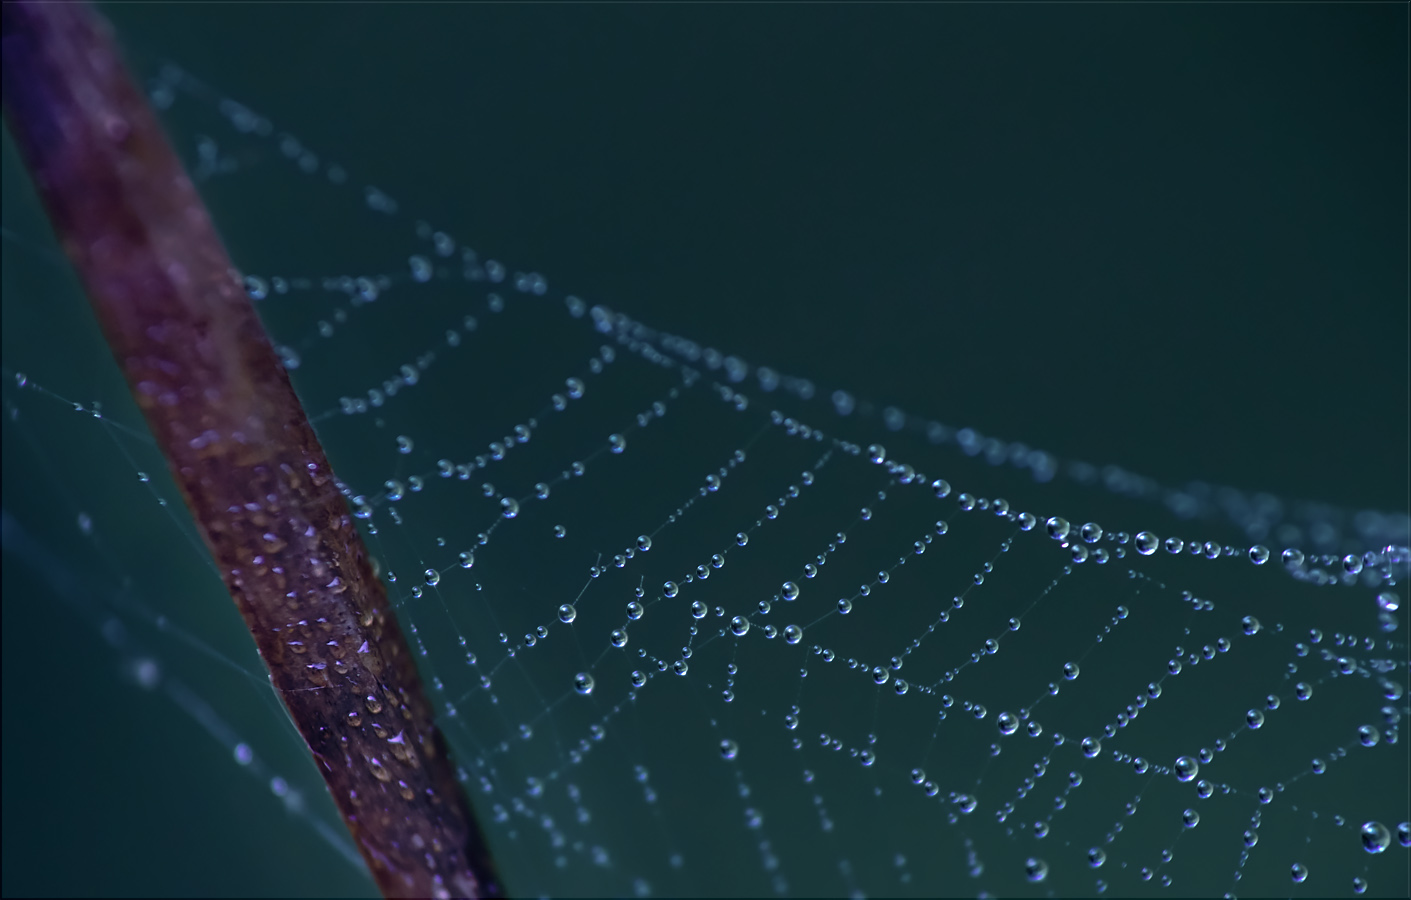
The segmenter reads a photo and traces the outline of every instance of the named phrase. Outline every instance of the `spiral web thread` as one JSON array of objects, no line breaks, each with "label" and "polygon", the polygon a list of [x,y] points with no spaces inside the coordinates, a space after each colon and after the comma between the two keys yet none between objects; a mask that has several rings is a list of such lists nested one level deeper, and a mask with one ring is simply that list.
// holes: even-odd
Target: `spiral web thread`
[{"label": "spiral web thread", "polygon": [[[422,667],[468,789],[515,894],[1037,894],[1406,893],[1406,745],[1399,741],[1408,650],[1397,634],[1398,581],[1407,577],[1406,516],[1346,510],[1197,485],[1174,489],[1114,467],[1099,469],[816,387],[551,289],[544,277],[487,260],[428,223],[408,220],[388,193],[358,182],[247,108],[168,66],[152,84],[156,106],[189,105],[225,131],[198,140],[192,170],[209,191],[246,190],[262,176],[353,202],[411,252],[379,274],[246,276],[358,515]],[[164,690],[281,798],[319,789],[277,778],[192,690],[167,675]],[[28,373],[15,374],[10,409],[61,399]],[[74,404],[125,448],[137,441],[97,407]],[[120,655],[136,660],[118,626],[103,624]],[[247,168],[245,147],[264,148],[271,161]],[[1065,501],[1112,517],[1065,517]],[[130,603],[122,612],[149,620],[165,616]]]}]

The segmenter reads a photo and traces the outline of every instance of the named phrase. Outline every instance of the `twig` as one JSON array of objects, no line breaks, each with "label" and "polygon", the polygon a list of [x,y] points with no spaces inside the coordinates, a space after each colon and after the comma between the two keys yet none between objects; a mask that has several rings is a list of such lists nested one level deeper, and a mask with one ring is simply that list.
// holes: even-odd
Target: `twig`
[{"label": "twig", "polygon": [[502,889],[483,837],[458,785],[409,650],[320,446],[196,190],[120,57],[110,29],[86,4],[22,2],[2,4],[3,90],[6,116],[65,252],[79,273],[114,354],[290,713],[379,887],[386,896],[493,897]]}]

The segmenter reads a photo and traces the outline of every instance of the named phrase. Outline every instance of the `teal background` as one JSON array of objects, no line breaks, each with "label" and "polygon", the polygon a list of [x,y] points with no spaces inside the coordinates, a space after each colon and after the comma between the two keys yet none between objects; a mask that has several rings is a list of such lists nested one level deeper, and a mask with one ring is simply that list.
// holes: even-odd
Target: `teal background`
[{"label": "teal background", "polygon": [[[152,6],[105,5],[142,72],[170,59],[246,103],[485,253],[547,274],[552,284],[715,346],[901,407],[1097,463],[1116,462],[1169,483],[1193,478],[1348,506],[1404,511],[1407,504],[1407,14],[1404,6],[975,7]],[[259,682],[256,659],[213,574],[188,544],[189,526],[155,506],[134,470],[162,471],[152,453],[128,462],[68,410],[25,404],[39,447],[6,429],[4,502],[52,558],[4,568],[4,894],[283,895],[368,893],[372,886],[167,700],[124,680],[98,629],[125,584],[242,668],[233,671],[128,613],[123,619],[170,671],[193,683],[278,772],[307,787],[311,770]],[[7,139],[4,161],[4,364],[131,425],[139,422],[35,208]],[[236,190],[211,196],[236,262],[266,271],[323,271],[368,241],[366,220],[325,212],[311,228],[300,220],[323,195]],[[1041,493],[1011,471],[999,483],[1097,517],[1120,515],[1093,492]],[[84,540],[72,524],[79,509],[94,515],[97,541]],[[77,618],[53,573],[76,576]],[[313,781],[313,814],[337,823]]]}]

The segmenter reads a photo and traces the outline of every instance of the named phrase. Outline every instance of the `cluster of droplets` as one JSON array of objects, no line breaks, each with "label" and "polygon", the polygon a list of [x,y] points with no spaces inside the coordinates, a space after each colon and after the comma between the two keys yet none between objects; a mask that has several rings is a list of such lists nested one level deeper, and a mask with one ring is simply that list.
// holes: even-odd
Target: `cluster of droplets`
[{"label": "cluster of droplets", "polygon": [[[895,406],[877,407],[840,388],[827,395],[834,413],[843,418],[878,415],[887,430],[919,432],[933,445],[953,445],[967,456],[982,459],[995,466],[1010,465],[1030,473],[1035,481],[1046,482],[1062,475],[1081,485],[1100,487],[1116,495],[1159,503],[1183,517],[1228,518],[1255,538],[1275,532],[1293,542],[1308,536],[1324,544],[1337,542],[1348,522],[1316,504],[1288,504],[1263,494],[1251,495],[1228,486],[1213,490],[1203,484],[1174,489],[1115,465],[1099,467],[1076,461],[1064,463],[1045,451],[914,415]],[[378,276],[270,277],[246,276],[246,289],[254,300],[317,287],[347,293],[351,305],[370,303],[395,286],[422,284],[453,277],[447,265],[453,258],[460,266],[459,277],[466,282],[502,285],[533,298],[548,293],[547,279],[535,272],[510,272],[496,260],[481,260],[474,249],[459,246],[449,233],[418,221],[413,232],[417,240],[428,245],[428,252],[411,255],[405,272]],[[566,300],[571,315],[582,319],[587,312],[598,331],[633,334],[635,342],[650,347],[650,352],[719,373],[727,385],[739,385],[753,374],[762,392],[784,391],[807,402],[821,392],[811,380],[783,374],[767,366],[758,366],[681,337],[648,329],[626,316],[569,296]],[[399,217],[400,205],[381,188],[357,183],[342,166],[318,155],[291,134],[275,128],[269,120],[233,99],[221,97],[214,106],[233,133],[249,141],[276,143],[278,155],[305,177],[319,179],[335,189],[359,191],[366,209],[380,216]],[[218,94],[176,66],[166,65],[148,87],[152,104],[163,110],[181,99],[208,105]],[[1406,514],[1376,514],[1368,512],[1351,517],[1350,531],[1373,543],[1380,538],[1404,538],[1410,528]],[[235,171],[243,166],[235,154],[223,154],[212,137],[200,138],[194,175],[198,180]],[[1397,559],[1388,564],[1404,568],[1408,555],[1404,545],[1387,545]]]},{"label": "cluster of droplets", "polygon": [[[587,826],[588,811],[576,787],[565,779],[604,738],[606,726],[659,674],[673,673],[684,678],[703,678],[704,665],[691,668],[693,645],[719,639],[733,641],[784,638],[774,644],[780,651],[795,646],[789,657],[808,652],[828,663],[843,660],[831,647],[802,645],[806,628],[792,623],[779,628],[766,619],[775,609],[804,610],[824,593],[812,584],[829,558],[846,542],[848,529],[873,520],[888,498],[887,491],[879,491],[877,503],[859,510],[856,522],[845,525],[826,549],[780,586],[770,599],[748,599],[739,609],[708,608],[702,600],[692,599],[688,589],[722,567],[731,548],[745,547],[754,531],[779,518],[791,500],[798,498],[799,485],[791,485],[758,519],[738,532],[734,542],[705,557],[697,568],[662,584],[660,594],[648,598],[640,585],[627,606],[627,621],[609,633],[608,645],[619,650],[629,646],[629,628],[653,605],[670,601],[689,631],[681,655],[657,657],[642,647],[634,648],[646,663],[630,674],[631,686],[624,697],[610,682],[596,683],[591,664],[573,676],[571,692],[588,698],[584,705],[621,698],[607,706],[577,746],[569,742],[560,768],[528,778],[525,786],[510,791],[493,782],[482,765],[476,766],[486,794],[496,794],[495,819],[499,822],[523,821],[543,830],[555,848],[569,846],[598,866],[608,867],[612,860],[604,848],[568,837],[564,826],[542,812],[549,788],[560,784],[580,825]],[[935,697],[940,685],[954,681],[965,670],[998,653],[1004,638],[1022,628],[1024,613],[1010,617],[1006,625],[931,684],[910,686],[899,674],[910,654],[919,649],[926,637],[964,606],[970,592],[983,586],[1015,537],[1038,528],[1064,552],[1062,579],[1083,564],[1103,565],[1134,553],[1138,558],[1157,554],[1212,561],[1244,558],[1261,567],[1270,562],[1271,552],[1262,544],[1238,547],[1213,541],[1189,541],[1175,537],[1159,538],[1151,532],[1110,532],[1093,521],[1077,527],[1058,516],[1043,517],[1012,509],[1007,500],[954,491],[946,479],[928,477],[911,464],[891,458],[879,443],[863,447],[827,437],[820,429],[775,411],[769,421],[785,436],[819,444],[879,467],[894,479],[887,489],[898,492],[928,486],[938,499],[952,499],[959,514],[989,513],[1013,523],[1014,535],[1000,543],[993,557],[969,574],[969,584],[947,604],[933,624],[887,663],[871,664],[859,659],[847,659],[847,667],[876,686],[879,693],[901,695],[914,688],[908,704],[918,695],[937,698],[940,721],[957,703],[950,695]],[[459,262],[462,279],[498,288],[485,296],[485,323],[473,316],[464,316],[444,334],[447,348],[457,348],[473,334],[490,330],[490,320],[507,308],[500,289],[540,298],[548,292],[547,280],[535,273],[511,272],[495,260],[481,260],[475,251],[459,246],[447,233],[418,222],[415,236],[430,245],[427,252],[410,256],[406,271],[383,276],[312,278],[246,277],[247,291],[256,299],[319,289],[347,297],[347,309],[340,308],[318,326],[320,337],[328,338],[348,323],[356,310],[401,287],[453,278],[449,264]],[[1108,719],[1099,732],[1069,745],[1060,733],[1050,734],[1054,749],[1041,757],[1016,790],[1016,798],[995,807],[996,818],[1002,823],[1015,814],[1016,804],[1036,791],[1057,752],[1075,753],[1075,764],[1108,759],[1139,774],[1169,777],[1182,784],[1193,784],[1197,799],[1234,790],[1228,785],[1214,785],[1200,777],[1202,768],[1238,734],[1263,728],[1284,698],[1271,694],[1249,709],[1228,738],[1214,741],[1214,751],[1203,748],[1191,756],[1178,756],[1169,765],[1116,749],[1103,754],[1102,741],[1111,742],[1161,694],[1161,683],[1192,667],[1208,663],[1231,649],[1230,640],[1223,638],[1191,650],[1179,645],[1167,666],[1167,673]],[[571,318],[587,319],[598,334],[614,339],[620,348],[656,367],[676,369],[688,389],[700,375],[691,367],[703,365],[707,378],[719,377],[710,387],[733,409],[743,414],[752,407],[748,396],[740,386],[753,371],[764,393],[782,389],[808,400],[816,390],[810,381],[793,378],[672,336],[653,332],[624,316],[569,296],[565,301]],[[922,422],[892,406],[880,411],[889,430],[920,427],[932,443],[954,443],[968,455],[1027,469],[1041,482],[1063,472],[1082,483],[1099,482],[1118,494],[1162,499],[1173,508],[1201,504],[1198,497],[1174,496],[1145,479],[1110,467],[1101,471],[1076,465],[1064,466],[1044,452],[982,436],[970,429],[953,429],[934,422]],[[403,525],[399,503],[425,490],[433,477],[469,481],[471,473],[491,467],[529,439],[539,425],[539,418],[564,409],[587,393],[583,377],[568,378],[544,409],[470,461],[458,464],[442,459],[435,472],[385,480],[381,496],[351,495],[356,515],[370,524],[375,509],[385,508],[393,524]],[[1389,589],[1403,573],[1408,555],[1405,547],[1390,544],[1381,550],[1337,556],[1288,549],[1280,557],[1284,569],[1304,582],[1374,585],[1381,589],[1377,598],[1385,632],[1399,607],[1399,597]],[[1066,663],[1045,694],[1017,712],[1002,710],[991,718],[985,703],[965,698],[957,702],[972,720],[999,732],[1000,740],[1023,734],[1036,738],[1046,733],[1033,712],[1040,702],[1080,676],[1079,662]],[[356,415],[386,409],[402,393],[422,382],[437,361],[436,351],[425,352],[363,396],[343,398],[339,405],[344,414]],[[856,605],[893,581],[906,561],[922,555],[934,540],[949,533],[951,520],[941,519],[850,597],[841,597],[823,616],[849,615]],[[503,494],[487,481],[481,487],[485,497],[498,504],[497,520],[476,538],[475,548],[485,547],[488,536],[502,521],[519,518],[523,503],[548,500],[557,480],[547,477],[520,495]],[[1336,649],[1323,645],[1321,635],[1308,641],[1340,675],[1373,677],[1377,661],[1358,658],[1372,648],[1338,635]],[[499,635],[504,656],[484,671],[459,629],[455,636],[466,651],[466,663],[479,677],[492,703],[498,702],[490,689],[489,672],[515,657],[516,652],[544,640],[549,632],[542,624],[513,646],[507,634]],[[735,769],[746,827],[760,831],[764,819],[742,776],[744,761],[734,737],[720,738],[719,755]],[[950,816],[968,816],[981,805],[974,793],[945,791],[918,766],[909,773],[912,781],[926,796],[941,798]],[[340,167],[328,165],[287,135],[281,138],[281,154],[310,175],[320,174],[336,185],[348,181]],[[869,733],[866,744],[847,741],[840,735],[822,733],[818,744],[830,753],[851,756],[861,769],[876,769],[878,736]],[[688,498],[664,524],[674,524],[699,499],[719,493],[734,466],[745,460],[742,452],[732,462],[707,475],[694,496]],[[645,533],[605,563],[600,559],[590,570],[590,581],[612,573],[651,549],[652,538]],[[1386,706],[1383,711],[1385,732],[1368,723],[1358,730],[1357,743],[1370,748],[1394,739],[1398,706]],[[268,136],[274,133],[267,121],[234,104],[224,113],[239,132]],[[1369,853],[1382,853],[1390,844],[1390,829],[1370,821],[1361,828],[1363,845]],[[442,579],[457,566],[425,568],[422,582],[409,589],[413,599],[442,588]],[[369,185],[363,189],[367,207],[380,215],[397,215],[398,203],[382,191]],[[554,599],[558,610],[548,623],[575,628],[578,621],[578,600]],[[619,456],[628,449],[632,425],[608,433],[601,452]],[[845,392],[832,393],[833,408],[841,417],[863,412],[868,407]],[[1021,870],[1028,881],[1043,882],[1050,876],[1046,859],[1035,856],[1024,859]],[[796,750],[803,752],[804,742],[796,734],[803,711],[796,703],[783,718]],[[1084,778],[1076,768],[1068,774],[1067,785],[1054,802],[1060,812]],[[633,766],[647,805],[656,806],[656,795],[644,765]],[[1293,686],[1295,702],[1307,700],[1325,681],[1312,677]],[[616,349],[606,345],[588,363],[589,376],[615,360]],[[381,712],[382,699],[372,694],[348,716],[374,716]],[[779,864],[766,838],[759,842],[763,870],[775,874]],[[1309,765],[1313,775],[1347,754],[1341,745]],[[1268,530],[1281,516],[1264,512],[1252,518],[1247,531]],[[1189,830],[1200,825],[1199,810],[1190,806],[1179,814],[1180,828]],[[1109,851],[1098,845],[1087,850],[1087,863],[1095,869],[1105,865]],[[1130,612],[1122,605],[1096,639],[1108,638]],[[1400,687],[1382,672],[1383,692],[1392,705],[1401,699]],[[831,831],[833,819],[827,812],[821,794],[814,794],[822,831]],[[725,702],[732,702],[737,667],[733,661],[726,668]],[[213,151],[202,158],[213,172],[234,164]],[[719,630],[698,635],[696,623],[713,615],[721,624]],[[408,457],[415,450],[412,438],[403,435],[396,440],[396,453]],[[1048,834],[1053,815],[1034,822],[1034,836],[1040,840]],[[637,415],[637,429],[664,412],[657,405]],[[459,568],[470,569],[475,565],[475,549],[459,552]],[[1241,624],[1246,636],[1261,634],[1262,625],[1250,616]],[[983,870],[968,838],[964,840],[973,875]],[[1259,811],[1245,837],[1246,852],[1256,844]],[[582,476],[585,464],[575,461],[558,479]],[[1271,802],[1281,787],[1259,789],[1261,807]],[[298,354],[286,347],[281,353],[288,368],[299,366]],[[518,725],[519,739],[529,741],[536,732],[527,721]],[[803,620],[813,641],[822,628],[818,619]],[[512,745],[503,741],[487,755],[508,756]],[[1309,877],[1305,864],[1293,865],[1294,881]],[[172,92],[181,81],[174,75],[158,89]],[[809,469],[799,480],[804,489],[813,484],[814,471]],[[1403,847],[1409,842],[1404,822],[1396,831]],[[1160,864],[1141,869],[1146,879],[1160,871]],[[1208,609],[1207,602],[1186,598],[1196,610]],[[804,784],[814,785],[812,769],[804,769]],[[439,678],[432,676],[436,693],[447,693]],[[775,890],[786,890],[781,876],[775,875]],[[1131,816],[1140,802],[1140,794],[1128,805]],[[446,717],[455,717],[455,707],[446,701]],[[409,630],[424,655],[414,623]],[[554,526],[555,537],[564,537],[563,526]],[[1171,862],[1168,847],[1161,864]],[[388,582],[397,583],[394,573],[388,573]],[[661,679],[664,684],[680,683],[673,679]],[[660,535],[662,525],[649,532]],[[820,469],[827,456],[813,468]],[[979,598],[971,597],[972,609]]]},{"label": "cluster of droplets", "polygon": [[[1172,776],[1183,783],[1197,778],[1200,763],[1193,757],[1180,757],[1173,766],[1154,765],[1143,758],[1115,751],[1114,760],[1132,767],[1135,772]],[[1168,666],[1169,676],[1179,675],[1185,665],[1197,665],[1231,649],[1230,641],[1224,638],[1191,652],[1178,647]],[[1074,532],[1063,519],[1054,517],[1044,522],[1049,537],[1068,546],[1070,536],[1089,544],[1096,544],[1105,534],[1094,522]],[[1000,515],[1010,514],[1021,531],[1031,530],[1038,520],[1025,514],[1011,514],[1003,501],[986,501],[962,493],[957,499],[960,510],[967,512],[998,507]],[[879,687],[892,681],[898,694],[906,692],[906,682],[893,676],[902,666],[901,658],[894,658],[890,666],[870,666],[852,659],[848,665],[868,674]],[[1136,717],[1148,702],[1161,696],[1160,684],[1154,682],[1146,693],[1141,694],[1104,729],[1109,738]],[[1030,736],[1042,734],[1042,727],[1025,708],[1018,716],[1005,710],[995,718],[1001,736],[1011,736],[1027,721]],[[821,746],[837,753],[845,750],[865,767],[873,765],[877,754],[869,747],[850,747],[837,738],[823,733],[820,737]],[[798,581],[785,581],[771,600],[761,601],[755,615],[767,615],[774,604],[796,602],[803,592]],[[892,570],[882,570],[871,584],[863,586],[855,598],[845,598],[839,602],[837,612],[846,615],[853,599],[864,597],[891,580]],[[740,638],[750,634],[751,616],[735,615],[720,633]],[[970,813],[978,804],[972,795],[952,793],[947,799],[953,809],[951,815]],[[805,567],[803,581],[817,577],[818,568],[847,538],[841,531],[826,553]],[[1047,878],[1048,866],[1042,859],[1032,858],[1025,863],[1025,876],[1037,881]],[[1143,867],[1142,878],[1150,878],[1159,873],[1164,884],[1170,884],[1169,874],[1160,873],[1160,867],[1172,859],[1169,847],[1157,868]],[[1073,772],[1064,795],[1056,798],[1055,807],[1061,811],[1069,793],[1083,783],[1080,774]],[[684,585],[666,581],[656,602],[675,599]],[[1189,807],[1181,815],[1181,824],[1186,830],[1198,826],[1200,817],[1198,810]],[[1083,755],[1093,758],[1101,753],[1101,740],[1089,737],[1082,742]],[[584,694],[592,692],[593,677],[585,672],[576,676],[575,689]],[[670,667],[679,676],[689,672],[690,647]],[[792,624],[784,629],[785,643],[799,643],[802,639],[802,629]],[[1096,868],[1104,864],[1107,851],[1095,846],[1089,853],[1089,864]],[[779,508],[788,501],[783,497],[778,505],[771,504],[755,527],[778,517]],[[1257,729],[1263,725],[1262,710],[1252,709],[1247,716],[1246,728]],[[728,739],[721,742],[721,755],[732,761],[739,751],[734,741]],[[983,704],[964,701],[962,705],[978,720],[987,716]],[[1246,617],[1241,627],[1247,636],[1259,633],[1262,625],[1252,617]],[[997,638],[986,642],[985,653],[972,654],[971,664],[998,651]],[[710,613],[703,602],[695,601],[690,606],[692,619],[703,619]],[[1080,673],[1078,664],[1071,662],[1063,666],[1063,681],[1074,681]],[[724,692],[727,702],[733,699],[733,686],[736,669],[733,663],[728,668],[728,681]],[[1105,630],[1109,632],[1130,614],[1126,607],[1120,607]],[[640,598],[629,605],[628,620],[639,618],[644,611]],[[867,449],[870,460],[880,465],[885,456],[879,445]],[[1198,796],[1210,797],[1217,788],[1202,780],[1197,786]],[[791,731],[797,728],[800,711],[796,705],[785,721]],[[1001,823],[1014,811],[1013,803],[1004,803],[996,812]],[[940,792],[934,783],[923,778],[918,781],[930,797]],[[1034,827],[1036,836],[1043,837],[1049,829],[1048,821],[1038,821]],[[643,672],[633,671],[633,687],[640,688],[647,680]],[[873,510],[865,507],[858,515],[858,522],[872,521]],[[934,487],[938,497],[950,495],[949,486],[942,482]],[[917,478],[913,472],[901,471],[898,480],[908,484]],[[684,584],[709,576],[698,571],[685,575]],[[1028,778],[1016,798],[1022,800],[1034,786]],[[815,646],[813,652],[832,662],[832,651]],[[637,544],[640,551],[650,550],[650,539],[643,535]],[[938,521],[935,534],[944,535],[950,528],[946,521]],[[915,544],[915,554],[920,555],[931,535]],[[717,553],[711,558],[715,568],[722,566],[724,557]],[[1008,629],[1016,632],[1020,626],[1019,618],[1011,618]],[[1041,776],[1048,764],[1047,757],[1035,767]],[[735,545],[743,546],[748,542],[746,534],[741,532]],[[766,626],[766,636],[772,638],[779,632],[772,626]],[[1187,593],[1184,598],[1200,609],[1202,604]],[[1109,835],[1108,844],[1121,829],[1120,821]],[[1073,562],[1083,562],[1089,557],[1075,552]],[[620,630],[613,633],[612,643],[619,646]],[[1128,814],[1134,813],[1139,797],[1129,805]],[[796,750],[803,746],[798,736],[792,738]],[[701,495],[714,491],[719,485],[708,485]],[[1225,740],[1216,741],[1217,751],[1226,748]],[[1209,762],[1209,750],[1202,750],[1201,759]],[[1272,710],[1279,704],[1272,697],[1267,701]],[[757,814],[750,810],[746,817],[758,822]],[[974,579],[976,587],[984,583],[982,575]],[[1312,691],[1305,685],[1299,686],[1300,694]],[[1055,744],[1062,746],[1062,736],[1055,734]],[[960,608],[964,602],[958,597],[953,607]],[[903,565],[907,558],[904,554],[895,565]],[[561,608],[561,618],[572,606]],[[810,471],[804,483],[813,483]],[[914,780],[922,772],[919,768],[913,772]],[[879,502],[887,499],[884,492],[879,494]],[[999,552],[1010,549],[1008,540]],[[1228,794],[1228,784],[1218,787]],[[658,667],[665,669],[665,662],[658,660]]]}]

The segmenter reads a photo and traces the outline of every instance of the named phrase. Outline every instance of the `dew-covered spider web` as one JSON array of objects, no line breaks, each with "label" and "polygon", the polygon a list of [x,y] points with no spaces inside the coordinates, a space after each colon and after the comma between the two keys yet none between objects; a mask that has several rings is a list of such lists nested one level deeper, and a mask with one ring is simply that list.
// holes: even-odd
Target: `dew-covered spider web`
[{"label": "dew-covered spider web", "polygon": [[[322,146],[169,63],[147,72],[150,91],[209,201],[338,474],[407,633],[470,795],[513,895],[1405,895],[1408,890],[1408,747],[1399,737],[1409,656],[1398,613],[1411,560],[1403,476],[1373,503],[1340,500],[1338,471],[1312,475],[1298,494],[1198,483],[1199,458],[1177,479],[1125,464],[1100,466],[1043,449],[1043,432],[1002,439],[944,417],[952,396],[1007,377],[1005,347],[919,392],[891,388],[938,371],[932,360],[899,358],[861,384],[836,383],[829,351],[795,374],[790,325],[762,335],[722,325],[708,342],[679,328],[671,298],[634,305],[557,280],[550,260],[502,260]],[[327,891],[358,890],[359,864],[293,731],[284,720],[139,422],[103,356],[64,358],[46,347],[96,335],[72,296],[47,313],[16,308],[62,292],[64,275],[31,221],[7,208],[5,261],[41,274],[6,284],[6,657],[19,659],[11,591],[48,593],[80,615],[123,708],[161,696],[189,728],[176,747],[157,737],[136,756],[190,755],[197,776],[234,785],[272,832],[245,838],[267,867],[328,866]],[[1046,370],[1077,406],[1108,403],[1113,382],[1142,373],[1075,371],[1059,347]],[[1380,423],[1309,420],[1373,443],[1372,429],[1405,432],[1402,409]],[[867,317],[867,298],[817,308],[818,317]],[[1405,454],[1404,433],[1368,453],[1376,460]],[[187,890],[221,894],[220,880],[195,872]],[[936,334],[933,354],[950,354],[965,334]],[[12,780],[22,776],[6,762],[6,829],[11,832]],[[378,729],[377,710],[347,711]],[[1122,342],[1121,322],[1096,321]]]}]

